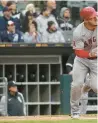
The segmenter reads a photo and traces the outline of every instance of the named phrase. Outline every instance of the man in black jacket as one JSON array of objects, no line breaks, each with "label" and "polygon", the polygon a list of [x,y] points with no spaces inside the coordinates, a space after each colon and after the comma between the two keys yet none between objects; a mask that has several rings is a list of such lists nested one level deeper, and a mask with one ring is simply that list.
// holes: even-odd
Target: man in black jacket
[{"label": "man in black jacket", "polygon": [[[19,92],[18,91],[17,87],[14,81],[10,81],[12,82],[8,82],[8,93],[7,97],[8,95],[7,99],[8,97],[7,101],[8,100],[7,104],[8,106],[7,110],[8,114],[6,115],[11,116],[25,116],[26,115],[25,110],[24,98],[22,94]],[[2,113],[0,114],[4,116],[5,114],[6,116],[5,111],[4,107],[3,106],[2,109],[0,113]],[[4,95],[1,99],[1,103],[5,103],[5,97]]]}]

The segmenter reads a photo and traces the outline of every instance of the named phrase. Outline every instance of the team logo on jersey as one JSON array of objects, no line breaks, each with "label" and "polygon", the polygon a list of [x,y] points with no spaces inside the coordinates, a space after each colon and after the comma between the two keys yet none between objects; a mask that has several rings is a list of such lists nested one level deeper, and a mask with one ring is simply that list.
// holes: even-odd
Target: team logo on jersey
[{"label": "team logo on jersey", "polygon": [[86,50],[90,50],[91,49],[94,42],[96,42],[96,38],[94,37],[91,38],[84,42],[84,49]]}]

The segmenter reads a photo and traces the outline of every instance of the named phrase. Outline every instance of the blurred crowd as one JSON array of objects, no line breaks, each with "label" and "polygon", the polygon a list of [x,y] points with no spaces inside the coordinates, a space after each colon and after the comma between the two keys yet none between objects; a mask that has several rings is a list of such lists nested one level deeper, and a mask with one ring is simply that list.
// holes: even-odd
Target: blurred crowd
[{"label": "blurred crowd", "polygon": [[57,6],[55,0],[47,0],[44,6],[45,7],[40,10],[40,13],[37,12],[34,4],[31,3],[27,4],[26,8],[24,8],[24,10],[20,12],[18,12],[17,7],[17,5],[15,1],[8,1],[0,0],[0,42],[7,42],[16,43],[20,42],[31,43],[67,43],[68,41],[71,42],[72,40],[72,34],[74,27],[72,23],[71,22],[71,12],[69,8],[65,7],[61,8],[59,15],[56,15]]},{"label": "blurred crowd", "polygon": [[26,8],[23,11],[19,12],[18,13],[17,6],[17,5],[15,1],[6,1],[0,0],[0,42],[7,42],[16,43],[20,42],[31,43],[57,43],[62,42],[60,43],[65,43],[67,42],[65,33],[68,31],[72,31],[73,30],[73,26],[71,23],[71,16],[70,9],[66,7],[61,8],[59,19],[56,15],[55,12],[56,8],[56,1],[54,0],[49,0],[45,3],[44,8],[41,9],[39,14],[36,10],[35,5],[31,3],[27,4]]}]

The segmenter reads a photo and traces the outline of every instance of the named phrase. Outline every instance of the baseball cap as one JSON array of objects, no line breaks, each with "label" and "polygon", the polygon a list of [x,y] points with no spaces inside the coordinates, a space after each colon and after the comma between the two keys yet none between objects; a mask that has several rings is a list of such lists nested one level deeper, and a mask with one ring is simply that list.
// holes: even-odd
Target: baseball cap
[{"label": "baseball cap", "polygon": [[84,19],[89,19],[97,16],[97,13],[93,7],[88,7],[90,6],[83,8],[80,12],[80,17]]},{"label": "baseball cap", "polygon": [[48,21],[48,27],[51,27],[54,23],[55,25],[54,21]]},{"label": "baseball cap", "polygon": [[9,81],[8,84],[8,88],[17,86],[15,82],[16,81]]},{"label": "baseball cap", "polygon": [[11,20],[10,19],[7,23],[8,26],[13,25],[14,25],[14,22]]},{"label": "baseball cap", "polygon": [[3,10],[3,12],[9,11],[8,7],[4,7]]}]

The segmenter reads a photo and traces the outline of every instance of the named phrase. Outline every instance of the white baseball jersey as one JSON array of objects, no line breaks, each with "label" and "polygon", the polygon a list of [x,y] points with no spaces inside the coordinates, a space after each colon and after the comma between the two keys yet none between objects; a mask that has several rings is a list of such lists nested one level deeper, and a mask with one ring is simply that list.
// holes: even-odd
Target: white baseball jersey
[{"label": "white baseball jersey", "polygon": [[[79,101],[81,97],[81,88],[85,81],[84,81],[87,74],[88,73],[90,73],[90,81],[86,82],[87,86],[94,90],[96,92],[98,91],[97,80],[97,58],[93,59],[94,60],[90,59],[82,58],[76,56],[75,61],[74,59],[73,74],[73,80],[71,88],[71,110],[72,114],[78,114],[80,113],[79,106]],[[84,22],[80,24],[79,24],[77,28],[75,30],[73,34],[73,49],[85,50],[89,52],[93,52],[91,51],[95,49],[95,52],[93,53],[97,52],[97,41],[98,43],[97,36],[97,30],[98,26],[94,31],[89,30],[84,26]],[[82,107],[84,108],[83,111],[85,111],[86,107],[83,106],[84,105],[83,103],[85,102],[82,102],[82,106],[81,109]],[[88,102],[84,103],[87,104],[87,103]]]},{"label": "white baseball jersey", "polygon": [[79,24],[77,28],[75,30],[73,34],[73,49],[85,50],[90,51],[93,49],[95,49],[97,46],[97,41],[98,43],[97,38],[97,29],[98,27],[95,27],[97,28],[93,31],[89,30],[84,26],[84,22],[80,24]]}]

